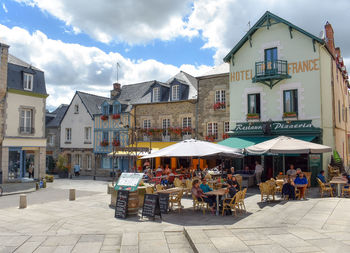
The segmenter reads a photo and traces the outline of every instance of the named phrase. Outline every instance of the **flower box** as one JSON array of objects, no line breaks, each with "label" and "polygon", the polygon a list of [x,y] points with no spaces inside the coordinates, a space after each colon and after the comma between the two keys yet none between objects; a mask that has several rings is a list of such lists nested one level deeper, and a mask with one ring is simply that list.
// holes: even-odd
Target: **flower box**
[{"label": "flower box", "polygon": [[213,110],[225,109],[226,107],[225,102],[219,102],[215,103],[213,107],[215,109]]},{"label": "flower box", "polygon": [[284,113],[283,114],[283,118],[296,118],[297,117],[297,113],[295,112],[286,112]]},{"label": "flower box", "polygon": [[120,117],[120,114],[113,114],[112,117],[112,119],[116,119],[114,120],[119,119],[120,119],[121,115]]},{"label": "flower box", "polygon": [[108,115],[102,115],[101,118],[101,120],[105,121],[108,120]]},{"label": "flower box", "polygon": [[109,145],[109,142],[107,140],[103,140],[102,142],[101,140],[100,146],[103,146],[104,147]]},{"label": "flower box", "polygon": [[113,140],[112,145],[116,147],[119,146],[120,146],[120,141],[118,140]]},{"label": "flower box", "polygon": [[215,135],[209,135],[205,137],[206,141],[213,142],[215,141],[216,137]]},{"label": "flower box", "polygon": [[222,139],[224,139],[224,140],[230,137],[229,136],[227,133],[226,133],[222,135]]},{"label": "flower box", "polygon": [[248,113],[247,116],[247,120],[256,120],[260,119],[260,115],[256,113]]}]

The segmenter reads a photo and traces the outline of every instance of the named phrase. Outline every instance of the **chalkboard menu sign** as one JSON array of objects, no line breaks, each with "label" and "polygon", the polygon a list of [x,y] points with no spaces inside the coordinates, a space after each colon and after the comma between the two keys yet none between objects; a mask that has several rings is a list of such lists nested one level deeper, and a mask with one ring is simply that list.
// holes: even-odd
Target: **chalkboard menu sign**
[{"label": "chalkboard menu sign", "polygon": [[128,206],[129,192],[130,191],[122,190],[118,190],[117,195],[115,211],[115,218],[121,218],[125,219],[127,215]]},{"label": "chalkboard menu sign", "polygon": [[142,209],[142,217],[146,216],[147,217],[153,217],[153,218],[157,215],[161,216],[160,208],[159,204],[158,195],[154,194],[145,194],[144,197],[144,201]]},{"label": "chalkboard menu sign", "polygon": [[159,200],[160,212],[164,214],[168,213],[169,205],[169,194],[163,194],[159,193],[158,196],[159,194]]}]

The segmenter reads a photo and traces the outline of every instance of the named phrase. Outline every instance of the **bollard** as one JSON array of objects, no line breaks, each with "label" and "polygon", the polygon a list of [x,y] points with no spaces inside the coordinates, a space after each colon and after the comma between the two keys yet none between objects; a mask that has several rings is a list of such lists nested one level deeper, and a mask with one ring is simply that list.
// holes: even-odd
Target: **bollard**
[{"label": "bollard", "polygon": [[75,189],[70,189],[69,192],[69,199],[70,201],[74,201],[76,197],[75,194]]},{"label": "bollard", "polygon": [[19,207],[20,209],[27,208],[27,199],[25,194],[21,194],[20,196]]},{"label": "bollard", "polygon": [[47,182],[46,179],[43,179],[43,188],[46,188],[47,183],[46,185]]}]

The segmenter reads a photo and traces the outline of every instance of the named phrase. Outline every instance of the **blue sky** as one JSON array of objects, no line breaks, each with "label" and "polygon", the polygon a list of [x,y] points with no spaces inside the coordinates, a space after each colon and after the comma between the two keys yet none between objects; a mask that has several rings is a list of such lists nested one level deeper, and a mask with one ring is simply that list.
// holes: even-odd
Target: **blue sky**
[{"label": "blue sky", "polygon": [[341,48],[345,63],[350,63],[350,40],[348,23],[345,18],[349,15],[350,1],[346,0],[323,1],[313,0],[276,1],[272,0],[126,0],[0,0],[0,42],[10,44],[10,53],[35,66],[44,70],[48,94],[47,105],[51,109],[63,103],[69,103],[76,90],[107,96],[116,78],[116,62],[120,64],[119,82],[123,85],[150,80],[166,81],[181,70],[195,76],[201,75],[218,65],[223,63],[222,59],[242,37],[248,29],[248,21],[252,25],[268,10],[317,36],[328,20],[332,25],[335,33],[335,44]]}]

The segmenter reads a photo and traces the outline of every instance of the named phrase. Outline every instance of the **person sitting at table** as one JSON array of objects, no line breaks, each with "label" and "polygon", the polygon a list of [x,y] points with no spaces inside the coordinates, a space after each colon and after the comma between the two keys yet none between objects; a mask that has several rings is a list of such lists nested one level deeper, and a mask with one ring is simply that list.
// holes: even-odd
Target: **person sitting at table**
[{"label": "person sitting at table", "polygon": [[202,180],[202,184],[201,182],[200,187],[204,193],[211,191],[213,191],[213,189],[207,184],[207,180],[205,178],[203,179]]},{"label": "person sitting at table", "polygon": [[289,176],[291,176],[295,177],[297,173],[298,172],[294,169],[294,165],[292,164],[290,164],[290,169],[288,169],[286,174]]},{"label": "person sitting at table", "polygon": [[194,174],[195,174],[196,177],[201,178],[202,178],[202,172],[199,165],[197,165],[197,169],[196,169]]},{"label": "person sitting at table", "polygon": [[208,203],[211,209],[211,212],[214,213],[215,211],[215,196],[209,196],[203,193],[202,189],[200,188],[199,181],[198,179],[194,179],[192,185],[192,189],[191,191],[193,196],[194,196],[200,201],[202,198],[204,202]]},{"label": "person sitting at table", "polygon": [[157,177],[162,175],[163,173],[163,169],[161,165],[160,164],[156,170],[156,175]]},{"label": "person sitting at table", "polygon": [[[300,177],[299,176],[302,171],[300,168],[297,168],[296,171],[296,177]],[[304,174],[304,176],[305,176],[305,175]]]},{"label": "person sitting at table", "polygon": [[322,169],[319,174],[318,173],[317,178],[323,183],[327,183],[327,182],[324,175],[325,173],[324,169],[323,171]]},{"label": "person sitting at table", "polygon": [[298,177],[295,178],[294,183],[299,191],[300,191],[300,200],[302,197],[305,201],[306,200],[305,196],[305,192],[308,184],[307,178],[303,176],[305,175],[301,172]]},{"label": "person sitting at table", "polygon": [[233,176],[235,173],[235,168],[233,166],[230,168],[230,172],[228,173],[231,173]]},{"label": "person sitting at table", "polygon": [[167,175],[169,175],[171,173],[171,169],[169,168],[169,164],[166,164],[166,166],[164,170],[164,174]]},{"label": "person sitting at table", "polygon": [[[240,186],[237,180],[236,176],[232,176],[231,180],[232,184],[236,189],[238,192],[240,190]],[[231,183],[229,182],[228,182],[229,184]]]},{"label": "person sitting at table", "polygon": [[291,177],[288,177],[287,181],[284,185],[283,183],[282,192],[282,196],[288,196],[288,199],[293,199],[294,201],[295,197],[295,188],[293,180],[292,181]]}]

